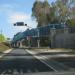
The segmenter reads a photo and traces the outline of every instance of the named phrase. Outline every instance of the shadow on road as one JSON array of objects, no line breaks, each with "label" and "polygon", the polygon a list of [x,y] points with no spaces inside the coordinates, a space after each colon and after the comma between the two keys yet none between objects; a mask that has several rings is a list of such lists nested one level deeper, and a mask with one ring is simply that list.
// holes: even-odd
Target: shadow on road
[{"label": "shadow on road", "polygon": [[[42,63],[38,60],[34,58],[29,54],[24,55],[23,53],[23,55],[21,54],[9,53],[11,54],[6,55],[6,57],[15,56],[15,58],[11,59],[5,58],[1,58],[0,61],[0,74],[4,73],[5,74],[13,74],[15,72],[22,73],[20,72],[25,73],[33,73],[44,72],[48,72],[53,71],[53,70],[49,68],[49,67]],[[16,58],[16,56],[28,56],[25,58],[26,57],[22,58]],[[33,58],[28,58],[29,56]]]},{"label": "shadow on road", "polygon": [[42,53],[37,53],[37,55],[53,55],[64,54],[69,54],[73,52],[40,52]]}]

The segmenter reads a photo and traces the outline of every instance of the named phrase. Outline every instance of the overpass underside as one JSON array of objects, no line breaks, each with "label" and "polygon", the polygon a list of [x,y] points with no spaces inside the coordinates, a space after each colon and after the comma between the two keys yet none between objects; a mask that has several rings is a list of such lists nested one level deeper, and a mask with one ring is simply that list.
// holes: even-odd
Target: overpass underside
[{"label": "overpass underside", "polygon": [[[69,34],[69,29],[62,24],[61,25],[57,24],[55,26],[54,25],[48,25],[49,26],[41,27],[41,28],[35,28],[36,29],[26,30],[26,31],[18,33],[14,37],[12,41],[12,43],[11,43],[12,47],[19,47],[19,48],[23,48],[23,47],[50,47],[50,48],[61,47],[62,48],[62,46],[65,47],[66,46],[65,43],[66,41],[65,41],[66,40],[66,37],[64,38],[64,35],[68,35]],[[59,41],[59,42],[61,46],[57,45],[58,44],[58,41]],[[62,42],[61,41],[64,41],[63,43],[63,45],[62,45]],[[63,46],[64,44],[65,46]],[[62,37],[63,37],[63,40]],[[59,40],[60,39],[60,40]],[[58,41],[57,40],[58,40]]]},{"label": "overpass underside", "polygon": [[26,38],[22,40],[12,43],[12,47],[24,48],[29,47],[38,47],[38,40],[39,42],[40,47],[50,47],[51,46],[50,37],[51,36],[45,36],[43,37],[38,37],[40,38],[36,37],[31,37],[30,39],[26,39]]}]

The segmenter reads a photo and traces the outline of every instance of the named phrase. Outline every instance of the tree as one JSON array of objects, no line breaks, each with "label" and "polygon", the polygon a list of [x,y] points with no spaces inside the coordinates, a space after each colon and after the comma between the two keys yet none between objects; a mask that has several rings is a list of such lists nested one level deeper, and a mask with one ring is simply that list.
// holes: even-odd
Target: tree
[{"label": "tree", "polygon": [[[50,5],[47,0],[43,1],[45,2],[39,1],[35,1],[33,5],[32,12],[32,17],[36,18],[36,20],[38,23],[38,27],[43,26],[50,24],[51,21],[52,23],[52,16],[54,15],[51,7],[50,6]],[[51,11],[52,11],[52,12],[51,13]]]},{"label": "tree", "polygon": [[[71,20],[71,22],[74,17],[75,19],[75,0],[56,0],[55,4],[54,2],[55,12],[56,14],[59,19],[59,23],[65,23],[66,24],[68,20],[72,19]],[[68,23],[69,23],[69,22],[68,21]]]},{"label": "tree", "polygon": [[32,10],[32,17],[34,17],[38,23],[38,27],[47,25],[51,23],[55,24],[56,23],[60,23],[61,24],[62,23],[72,25],[74,24],[75,26],[74,22],[72,22],[70,21],[75,20],[75,0],[56,0],[56,1],[51,3],[51,5],[49,4],[47,0],[42,1],[44,2],[40,1],[38,1],[38,0],[34,2]]},{"label": "tree", "polygon": [[[68,25],[69,26],[71,27],[69,28],[74,28],[73,30],[75,30],[75,5],[75,0],[56,0],[56,1],[51,3],[51,5],[49,4],[47,0],[42,1],[44,2],[40,1],[35,1],[33,5],[32,12],[32,17],[34,17],[38,23],[38,27],[45,26],[49,24],[58,24],[59,22],[59,24],[63,23]],[[42,45],[45,44],[46,45],[47,44],[48,46],[49,42],[48,44],[49,39],[48,36],[46,41],[45,38],[46,40],[46,36],[43,40],[42,38],[41,41],[40,41]]]},{"label": "tree", "polygon": [[56,14],[59,19],[59,23],[64,23],[66,20],[68,14],[67,1],[69,0],[57,0],[55,3],[55,7],[56,9],[55,10]]},{"label": "tree", "polygon": [[6,39],[5,39],[4,35],[0,34],[0,42],[5,42]]}]

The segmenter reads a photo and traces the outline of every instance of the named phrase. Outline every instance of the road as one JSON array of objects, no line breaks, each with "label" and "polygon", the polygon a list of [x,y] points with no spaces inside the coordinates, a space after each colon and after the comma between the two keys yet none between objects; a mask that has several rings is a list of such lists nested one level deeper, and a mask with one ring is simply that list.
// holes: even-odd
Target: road
[{"label": "road", "polygon": [[43,72],[47,72],[54,71],[52,69],[40,61],[30,54],[24,49],[15,49],[13,50],[2,58],[0,60],[0,74],[9,74],[22,73],[32,73]]},{"label": "road", "polygon": [[71,70],[71,69],[75,69],[75,55],[70,55],[74,53],[70,52],[42,52],[40,53],[35,54],[38,56],[44,56],[48,58],[48,61],[53,61],[60,64],[60,63],[67,68]]},{"label": "road", "polygon": [[[66,58],[66,60],[63,58],[64,59],[60,58],[55,58],[57,57],[53,58],[53,57],[51,58],[50,56],[57,54],[57,55],[62,53],[53,53],[55,54],[51,53],[41,53],[35,54],[34,55],[33,50],[21,49],[13,49],[11,52],[5,55],[1,58],[0,59],[0,74],[3,75],[25,75],[23,74],[28,75],[75,75],[75,71],[74,69],[75,63],[73,62],[75,62],[75,58],[73,58],[74,60],[70,59],[72,60],[68,60],[71,58]],[[71,63],[71,64],[69,63],[70,61]],[[73,64],[72,66],[70,65]],[[72,69],[74,70],[71,70]]]}]

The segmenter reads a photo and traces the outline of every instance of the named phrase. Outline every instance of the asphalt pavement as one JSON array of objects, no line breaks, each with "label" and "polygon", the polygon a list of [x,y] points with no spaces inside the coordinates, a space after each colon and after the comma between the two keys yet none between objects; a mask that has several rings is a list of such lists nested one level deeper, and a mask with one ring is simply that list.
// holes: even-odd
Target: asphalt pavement
[{"label": "asphalt pavement", "polygon": [[46,53],[48,52],[44,53],[46,52],[38,53],[38,54],[33,51],[34,50],[20,49],[13,49],[13,50],[6,54],[3,54],[5,55],[1,58],[0,59],[0,75],[75,75],[75,57],[73,58],[74,57],[69,58],[65,58],[64,57],[62,58],[56,57],[54,56],[61,54],[65,54],[63,53],[48,53],[50,52]]},{"label": "asphalt pavement", "polygon": [[16,74],[20,74],[33,73],[46,72],[53,72],[53,69],[52,69],[37,59],[32,55],[28,53],[25,49],[13,49],[12,51],[1,58],[0,59],[0,73],[1,75],[5,74],[3,75],[8,74],[14,74],[12,75]]}]

